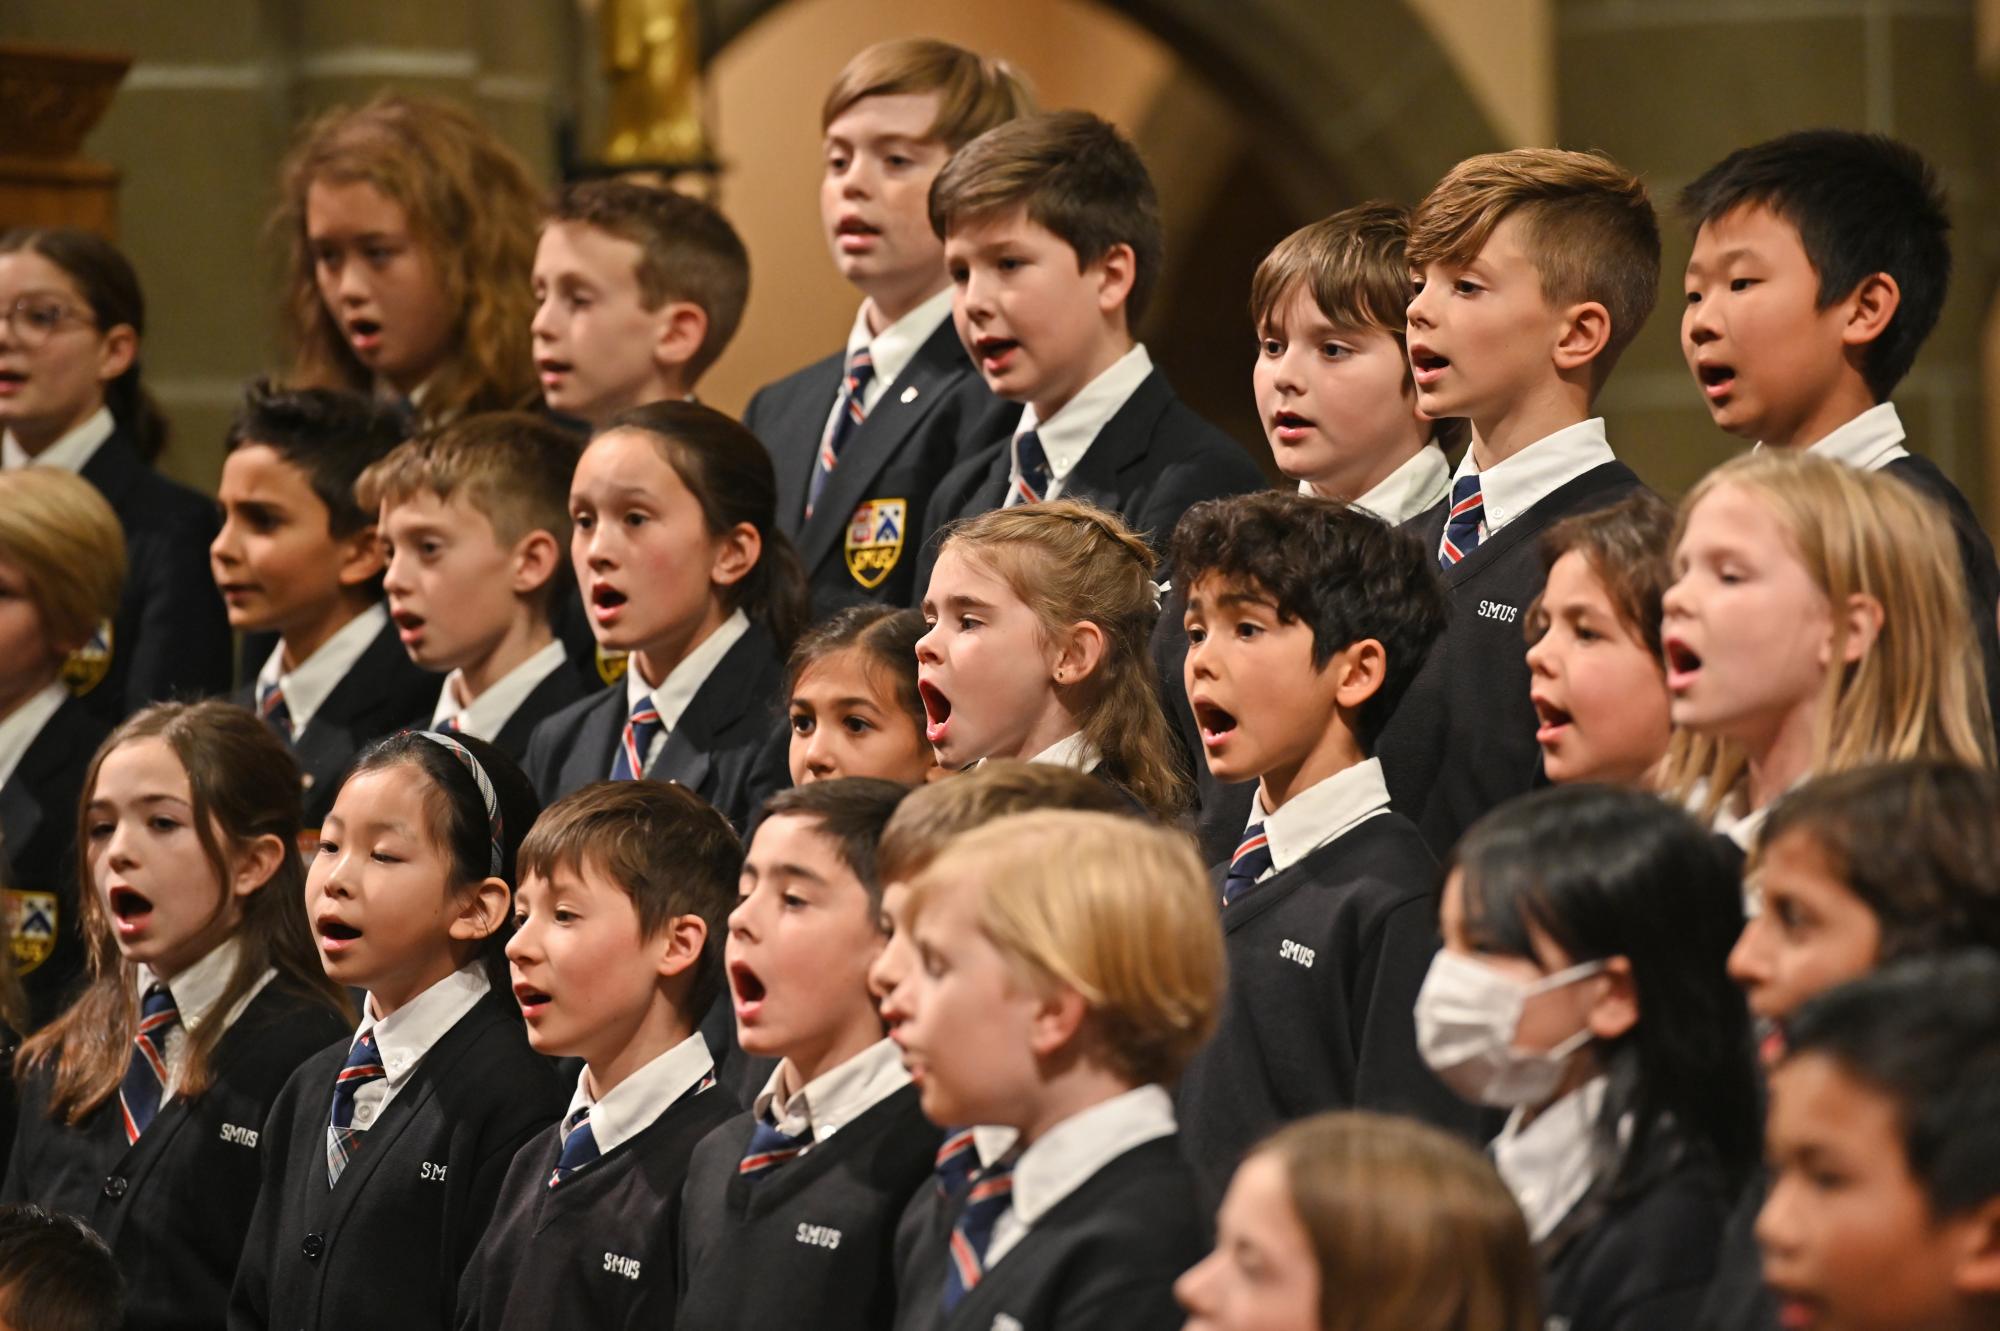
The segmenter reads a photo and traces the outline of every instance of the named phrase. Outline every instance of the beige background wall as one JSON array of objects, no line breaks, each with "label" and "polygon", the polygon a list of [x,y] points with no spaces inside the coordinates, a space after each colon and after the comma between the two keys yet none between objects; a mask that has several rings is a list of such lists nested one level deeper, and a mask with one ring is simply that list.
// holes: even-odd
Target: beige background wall
[{"label": "beige background wall", "polygon": [[[1085,0],[1022,0],[986,7],[907,0],[704,0],[717,52],[709,76],[725,173],[721,198],[753,252],[753,297],[740,337],[703,386],[710,401],[736,410],[756,386],[840,344],[855,298],[832,271],[816,226],[817,106],[828,80],[852,51],[880,37],[928,33],[1008,56],[1028,72],[1047,105],[1086,105],[1126,127],[1154,165],[1169,226],[1168,272],[1144,335],[1187,398],[1256,451],[1244,295],[1256,257],[1294,226],[1372,194],[1410,201],[1464,154],[1527,142],[1603,148],[1643,174],[1662,205],[1700,168],[1741,142],[1811,124],[1838,124],[1904,135],[1938,162],[1953,199],[1958,267],[1944,321],[1899,399],[1916,441],[1978,496],[2000,477],[1987,463],[2000,415],[1982,407],[1981,382],[2000,382],[2000,318],[1993,310],[1995,69],[2000,69],[2000,0]],[[213,481],[220,430],[243,377],[279,366],[271,319],[271,252],[262,235],[274,171],[297,117],[389,84],[466,97],[553,180],[558,128],[594,121],[594,45],[590,20],[569,0],[10,0],[0,8],[0,36],[130,50],[139,60],[90,151],[124,170],[123,234],[153,303],[147,372],[180,437],[165,465],[199,485]],[[1686,236],[1669,218],[1660,307],[1612,380],[1602,403],[1619,449],[1657,486],[1676,490],[1738,446],[1712,430],[1679,360],[1676,335]]]}]

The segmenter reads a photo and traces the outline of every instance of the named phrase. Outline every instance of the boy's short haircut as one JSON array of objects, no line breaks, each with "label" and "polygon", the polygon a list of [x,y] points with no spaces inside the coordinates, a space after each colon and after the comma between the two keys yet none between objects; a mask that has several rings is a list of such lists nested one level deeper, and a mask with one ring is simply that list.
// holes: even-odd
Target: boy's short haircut
[{"label": "boy's short haircut", "polygon": [[657,937],[675,916],[696,915],[708,925],[708,940],[689,995],[689,1010],[699,1018],[722,990],[721,950],[728,916],[735,905],[744,849],[728,819],[687,788],[677,784],[644,779],[593,782],[547,806],[523,840],[517,855],[517,881],[532,875],[548,880],[559,870],[582,874],[587,864],[632,898],[643,938]]},{"label": "boy's short haircut", "polygon": [[656,310],[670,300],[686,300],[700,307],[707,315],[707,333],[686,367],[690,378],[697,378],[721,356],[740,325],[750,286],[750,260],[743,242],[729,221],[712,206],[689,195],[622,180],[592,180],[566,186],[558,195],[547,221],[585,224],[635,244],[641,251],[635,274],[643,309]]},{"label": "boy's short haircut", "polygon": [[1034,983],[1064,985],[1084,995],[1110,1065],[1136,1084],[1171,1083],[1213,1031],[1225,983],[1226,962],[1213,893],[1190,839],[1180,832],[1127,815],[1067,810],[1039,810],[999,818],[954,840],[911,884],[910,917],[914,921],[934,895],[980,883],[979,927],[987,939]]},{"label": "boy's short haircut", "polygon": [[357,478],[356,500],[365,511],[397,506],[426,491],[444,503],[457,496],[489,520],[498,544],[509,549],[534,530],[548,532],[565,553],[559,571],[539,592],[545,599],[565,577],[570,527],[566,496],[582,446],[576,438],[543,417],[524,412],[472,414],[408,440],[371,465]]},{"label": "boy's short haircut", "polygon": [[[1295,291],[1306,291],[1327,321],[1336,327],[1377,330],[1393,337],[1399,349],[1407,352],[1407,315],[1412,283],[1406,250],[1410,214],[1399,204],[1376,200],[1361,203],[1294,231],[1270,250],[1253,273],[1250,306],[1253,327],[1259,334],[1276,323]],[[1449,451],[1465,441],[1470,426],[1462,418],[1442,418],[1433,423],[1432,440]],[[1406,394],[1414,396],[1414,380],[1406,377],[1402,383]]]},{"label": "boy's short haircut", "polygon": [[1588,300],[1602,303],[1610,317],[1607,345],[1592,364],[1592,388],[1601,388],[1620,355],[1646,321],[1657,298],[1660,276],[1660,240],[1657,217],[1642,181],[1600,153],[1530,148],[1470,157],[1450,170],[1413,213],[1406,253],[1413,271],[1437,263],[1463,265],[1473,261],[1502,221],[1517,215],[1522,219],[1522,241],[1539,275],[1544,299],[1557,307]]},{"label": "boy's short haircut", "polygon": [[[1562,519],[1541,536],[1539,551],[1544,575],[1567,553],[1581,554],[1594,577],[1603,585],[1620,620],[1637,635],[1654,658],[1661,659],[1662,598],[1672,579],[1671,544],[1676,519],[1673,507],[1651,490],[1640,488],[1615,504]],[[1528,641],[1538,642],[1550,625],[1542,594],[1538,593],[1525,618]]]},{"label": "boy's short haircut", "polygon": [[0,1323],[17,1331],[117,1331],[124,1323],[124,1280],[108,1247],[82,1220],[28,1202],[0,1206]]},{"label": "boy's short haircut", "polygon": [[981,55],[949,43],[922,38],[885,41],[869,46],[853,57],[837,76],[822,105],[822,131],[857,103],[869,97],[905,94],[937,94],[940,108],[928,135],[954,151],[995,126],[1034,112],[1034,99],[1024,77],[1006,60]]},{"label": "boy's short haircut", "polygon": [[100,623],[116,615],[127,564],[126,542],[116,513],[92,483],[62,468],[42,466],[0,471],[0,559],[16,567],[25,582],[28,599],[38,608],[48,640],[74,648],[87,644]]},{"label": "boy's short haircut", "polygon": [[1102,258],[1116,245],[1130,245],[1134,255],[1134,277],[1126,303],[1128,325],[1138,324],[1158,279],[1163,250],[1162,226],[1155,186],[1137,149],[1113,125],[1086,111],[1070,110],[1017,118],[986,132],[953,155],[933,182],[929,204],[932,227],[941,239],[963,226],[1024,210],[1028,219],[1059,237],[1075,252],[1080,270]]},{"label": "boy's short haircut", "polygon": [[1876,401],[1886,400],[1910,368],[1942,311],[1952,265],[1945,197],[1932,167],[1914,148],[1884,135],[1818,128],[1792,133],[1735,151],[1697,177],[1678,195],[1678,209],[1698,229],[1741,207],[1764,206],[1791,225],[1820,281],[1817,305],[1822,310],[1853,293],[1868,276],[1887,272],[1900,290],[1899,304],[1886,328],[1863,352],[1863,374]]},{"label": "boy's short haircut", "polygon": [[1357,740],[1369,752],[1450,615],[1448,598],[1434,559],[1415,535],[1340,502],[1291,492],[1271,490],[1197,503],[1184,514],[1174,533],[1170,562],[1176,577],[1190,592],[1200,578],[1211,576],[1270,598],[1283,622],[1302,622],[1312,629],[1314,669],[1323,669],[1335,653],[1364,638],[1380,641],[1386,657],[1383,684],[1357,711]]},{"label": "boy's short haircut", "polygon": [[1816,778],[1778,799],[1758,833],[1757,860],[1781,835],[1796,831],[1809,838],[1828,862],[1829,870],[1874,914],[1879,928],[1878,963],[1974,946],[2000,951],[2000,780],[1991,772],[1935,758],[1869,766]]},{"label": "boy's short haircut", "polygon": [[1898,962],[1810,1000],[1787,1024],[1786,1064],[1814,1054],[1832,1060],[1844,1073],[1894,1102],[1908,1169],[1937,1217],[1957,1216],[2000,1195],[2000,959],[1985,949],[1967,949],[1949,954]]},{"label": "boy's short haircut", "polygon": [[765,801],[762,811],[763,820],[782,815],[796,815],[816,821],[820,833],[835,843],[840,859],[867,891],[871,912],[880,912],[882,881],[878,872],[877,849],[885,826],[910,788],[898,782],[872,777],[852,777],[819,781],[777,792]]},{"label": "boy's short haircut", "polygon": [[1101,779],[1062,765],[1006,759],[988,759],[971,771],[915,788],[903,799],[883,830],[876,856],[877,869],[884,882],[906,882],[924,870],[956,836],[1003,816],[1041,809],[1059,809],[1132,815],[1132,807],[1122,794]]},{"label": "boy's short haircut", "polygon": [[314,493],[328,510],[330,531],[335,538],[349,537],[375,523],[376,513],[362,508],[354,493],[361,473],[400,444],[408,433],[404,419],[395,408],[349,391],[321,388],[286,390],[265,379],[250,383],[225,439],[226,452],[248,445],[263,445],[304,474]]}]

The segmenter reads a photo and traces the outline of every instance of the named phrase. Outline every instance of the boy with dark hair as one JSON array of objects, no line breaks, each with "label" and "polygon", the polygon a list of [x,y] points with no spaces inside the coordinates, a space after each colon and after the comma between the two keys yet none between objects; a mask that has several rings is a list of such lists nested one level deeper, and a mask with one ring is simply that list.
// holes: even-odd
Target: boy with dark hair
[{"label": "boy with dark hair", "polygon": [[1067,111],[1019,119],[989,131],[951,158],[930,193],[930,222],[944,244],[958,334],[993,393],[1022,408],[1001,426],[1004,436],[942,480],[925,515],[926,530],[989,510],[1062,497],[1084,500],[1112,511],[1155,544],[1165,543],[1184,509],[1198,500],[1262,488],[1263,474],[1233,440],[1182,404],[1133,332],[1158,282],[1163,240],[1155,187],[1138,152],[1113,126],[1086,111]]},{"label": "boy with dark hair", "polygon": [[708,203],[680,193],[622,180],[598,180],[569,185],[558,195],[539,239],[533,277],[537,309],[531,328],[543,399],[551,410],[598,427],[622,410],[656,400],[692,397],[699,378],[719,358],[737,330],[747,301],[750,277],[748,252],[730,223]]},{"label": "boy with dark hair", "polygon": [[293,749],[302,770],[305,827],[317,828],[332,804],[341,773],[359,748],[420,716],[434,697],[435,681],[407,658],[382,601],[383,558],[373,517],[354,498],[358,476],[402,441],[403,425],[395,411],[357,395],[330,389],[284,391],[264,382],[251,385],[228,435],[218,497],[224,521],[210,551],[211,567],[233,628],[250,633],[275,633],[278,639],[252,681],[233,700],[258,712]]},{"label": "boy with dark hair", "polygon": [[822,225],[835,265],[864,296],[843,350],[766,386],[752,396],[742,420],[769,448],[777,471],[779,525],[798,547],[810,581],[815,618],[856,600],[911,604],[923,585],[912,577],[922,533],[912,531],[939,479],[987,434],[983,425],[999,408],[969,364],[950,322],[950,297],[940,241],[931,231],[926,204],[933,179],[952,153],[988,129],[1031,110],[1033,99],[1010,65],[937,40],[913,39],[878,43],[858,53],[834,80],[821,109],[825,164],[819,194]]},{"label": "boy with dark hair", "polygon": [[672,1325],[678,1292],[674,1273],[684,1181],[695,1145],[741,1108],[717,1080],[699,1025],[722,987],[721,936],[742,849],[728,820],[683,786],[638,779],[588,785],[546,809],[520,847],[514,933],[506,949],[531,1045],[544,1054],[583,1060],[576,1091],[562,1120],[521,1147],[500,1189],[493,1218],[460,1283],[460,1328]]},{"label": "boy with dark hair", "polygon": [[1766,1279],[1780,1303],[1780,1326],[1822,1325],[1830,1331],[1972,1331],[2000,1326],[2000,1037],[2000,961],[1982,950],[1898,964],[1821,996],[1800,1010],[1788,1027],[1789,1051],[1772,1074],[1767,1139],[1774,1180],[1757,1225]]},{"label": "boy with dark hair", "polygon": [[697,1148],[689,1171],[680,1246],[680,1328],[811,1326],[828,1331],[889,1326],[898,1299],[892,1271],[892,1239],[906,1204],[930,1179],[940,1133],[924,1119],[916,1092],[868,991],[867,970],[884,945],[874,846],[906,788],[873,778],[842,778],[808,784],[771,797],[749,848],[724,953],[740,1045],[746,1053],[782,1060],[747,1112],[715,1129]]},{"label": "boy with dark hair", "polygon": [[526,413],[490,413],[466,417],[398,447],[359,477],[356,497],[364,509],[377,512],[389,613],[411,662],[446,677],[428,716],[430,727],[490,740],[518,763],[525,760],[529,736],[539,721],[589,693],[583,671],[595,664],[574,665],[552,626],[559,598],[575,597],[568,556],[570,525],[565,499],[580,449],[567,433],[542,417]]},{"label": "boy with dark hair", "polygon": [[1196,505],[1176,530],[1172,557],[1186,591],[1186,686],[1210,768],[1221,781],[1257,781],[1255,798],[1235,854],[1218,875],[1231,982],[1217,1037],[1194,1057],[1178,1093],[1185,1131],[1215,1200],[1246,1149],[1282,1123],[1330,1108],[1362,1108],[1408,1114],[1467,1132],[1476,1115],[1431,1074],[1417,1048],[1412,1010],[1437,945],[1437,864],[1414,825],[1394,809],[1372,746],[1447,620],[1447,598],[1429,554],[1415,536],[1342,504],[1295,494],[1267,492]]},{"label": "boy with dark hair", "polygon": [[1454,612],[1377,745],[1396,808],[1416,822],[1433,850],[1442,854],[1479,815],[1535,784],[1540,759],[1520,620],[1545,583],[1535,538],[1564,515],[1613,503],[1640,483],[1606,443],[1603,420],[1588,413],[1618,357],[1643,325],[1657,294],[1660,239],[1653,209],[1641,181],[1600,154],[1524,148],[1467,159],[1449,172],[1413,214],[1407,252],[1418,290],[1408,307],[1408,348],[1422,412],[1431,417],[1466,417],[1474,433],[1446,498],[1409,524],[1442,567]]},{"label": "boy with dark hair", "polygon": [[32,1203],[0,1206],[0,1326],[12,1331],[115,1331],[124,1325],[124,1281],[109,1249],[81,1220],[66,1214],[54,1214]]},{"label": "boy with dark hair", "polygon": [[1885,136],[1824,128],[1790,134],[1731,153],[1682,190],[1678,205],[1697,230],[1686,276],[1681,348],[1716,424],[1728,433],[1772,447],[1803,450],[1866,470],[1887,470],[1944,506],[1957,538],[1996,719],[2000,719],[2000,572],[1991,543],[1967,499],[1932,461],[1911,451],[1891,394],[1906,375],[1941,312],[1952,267],[1945,202],[1933,169],[1913,148]]}]

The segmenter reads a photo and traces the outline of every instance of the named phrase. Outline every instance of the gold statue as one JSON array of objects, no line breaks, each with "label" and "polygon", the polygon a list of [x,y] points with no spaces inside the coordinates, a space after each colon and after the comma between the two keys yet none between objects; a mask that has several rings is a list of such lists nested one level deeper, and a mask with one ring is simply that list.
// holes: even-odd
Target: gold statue
[{"label": "gold statue", "polygon": [[694,0],[599,0],[603,61],[609,91],[608,120],[604,159],[609,164],[695,163],[707,159],[708,147],[702,112],[698,62],[699,49]]}]

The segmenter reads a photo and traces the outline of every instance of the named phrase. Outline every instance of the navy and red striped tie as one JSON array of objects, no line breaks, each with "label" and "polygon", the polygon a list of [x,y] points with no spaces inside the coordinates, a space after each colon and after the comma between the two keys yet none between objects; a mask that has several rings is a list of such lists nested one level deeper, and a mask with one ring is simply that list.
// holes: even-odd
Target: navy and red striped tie
[{"label": "navy and red striped tie", "polygon": [[180,1022],[178,1011],[171,993],[162,983],[149,988],[142,1001],[140,1022],[128,1066],[120,1085],[119,1098],[128,1145],[135,1143],[155,1118],[163,1101],[169,1078],[166,1057],[167,1034]]},{"label": "navy and red striped tie", "polygon": [[1225,907],[1252,888],[1274,864],[1263,822],[1258,822],[1249,826],[1232,857],[1223,890],[1223,903]]},{"label": "navy and red striped tie", "polygon": [[848,360],[841,393],[823,436],[809,484],[805,516],[809,519],[847,441],[866,416],[864,401],[865,390],[874,377],[872,358],[867,348],[859,348]]}]

